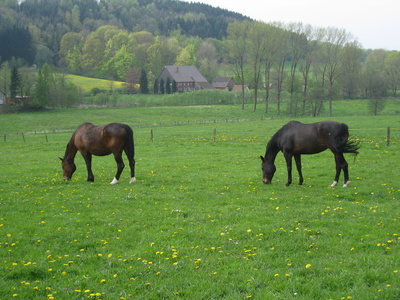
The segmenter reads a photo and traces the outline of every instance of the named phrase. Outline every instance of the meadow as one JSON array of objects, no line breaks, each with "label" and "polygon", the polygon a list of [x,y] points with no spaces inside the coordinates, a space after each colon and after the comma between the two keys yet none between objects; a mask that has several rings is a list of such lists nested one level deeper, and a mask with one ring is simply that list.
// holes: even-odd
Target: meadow
[{"label": "meadow", "polygon": [[[265,154],[265,146],[272,134],[290,119],[283,117],[266,117],[260,112],[243,111],[237,106],[190,106],[186,107],[147,107],[49,111],[36,113],[1,115],[0,171],[0,299],[356,299],[400,299],[400,245],[399,163],[400,127],[398,115],[372,116],[344,116],[331,118],[349,124],[351,136],[361,143],[360,155],[348,157],[351,185],[347,188],[329,186],[335,176],[333,155],[327,151],[313,156],[303,156],[303,172],[305,179],[303,186],[296,185],[297,173],[291,186],[285,187],[286,169],[283,157],[280,153],[276,160],[277,170],[272,185],[263,185],[259,156]],[[73,129],[85,120],[98,124],[118,120],[131,125],[135,133],[137,183],[129,184],[129,170],[125,168],[118,185],[109,185],[117,167],[111,156],[93,158],[94,183],[85,182],[87,174],[81,155],[76,156],[77,171],[70,182],[63,182],[60,160]],[[387,127],[391,129],[390,147],[386,147]],[[303,122],[315,122],[326,118],[300,118]]]}]

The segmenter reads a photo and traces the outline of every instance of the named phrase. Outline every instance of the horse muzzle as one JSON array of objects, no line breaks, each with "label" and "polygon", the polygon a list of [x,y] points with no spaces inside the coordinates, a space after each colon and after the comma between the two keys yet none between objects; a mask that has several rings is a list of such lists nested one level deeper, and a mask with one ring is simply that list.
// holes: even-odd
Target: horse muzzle
[{"label": "horse muzzle", "polygon": [[71,181],[71,178],[69,177],[63,177],[63,180],[66,181]]},{"label": "horse muzzle", "polygon": [[263,182],[266,184],[271,184],[271,181],[269,179],[265,178],[263,178]]}]

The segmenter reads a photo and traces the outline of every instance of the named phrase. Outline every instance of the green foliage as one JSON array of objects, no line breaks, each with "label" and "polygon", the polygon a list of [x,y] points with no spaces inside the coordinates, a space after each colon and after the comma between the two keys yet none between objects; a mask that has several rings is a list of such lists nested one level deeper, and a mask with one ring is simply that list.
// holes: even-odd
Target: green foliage
[{"label": "green foliage", "polygon": [[21,82],[21,77],[19,73],[17,68],[14,66],[12,69],[11,73],[10,86],[10,95],[12,99],[16,99],[15,98],[18,94],[18,89],[20,88]]},{"label": "green foliage", "polygon": [[[0,120],[0,127],[6,133],[25,130],[19,126],[25,123],[34,134],[13,135],[1,140],[0,154],[3,158],[0,197],[4,209],[0,218],[1,289],[3,298],[40,299],[44,298],[93,299],[247,299],[395,299],[400,297],[398,260],[399,236],[399,171],[392,166],[399,163],[399,131],[394,129],[391,147],[385,148],[386,127],[396,125],[398,117],[341,117],[335,119],[349,124],[351,134],[361,142],[362,147],[356,161],[349,159],[351,184],[348,188],[329,188],[334,172],[333,155],[327,152],[303,158],[305,185],[285,187],[286,173],[283,155],[278,155],[276,179],[270,186],[262,184],[259,157],[271,135],[290,119],[286,118],[262,120],[251,113],[254,119],[246,121],[171,125],[182,116],[195,120],[241,116],[244,112],[238,107],[207,107],[142,108],[95,110],[62,110],[28,114],[7,115]],[[87,183],[83,158],[77,157],[77,171],[71,182],[63,182],[58,156],[62,156],[73,129],[86,119],[99,124],[111,119],[123,121],[133,126],[135,133],[138,182],[130,185],[128,171],[124,170],[119,185],[109,185],[116,168],[113,156],[93,158],[95,183]],[[161,118],[171,120],[170,125],[152,126]],[[51,133],[55,125],[69,132]],[[304,118],[304,122],[314,122],[314,118]],[[154,140],[149,139],[153,128]],[[17,124],[13,130],[8,123]]]}]

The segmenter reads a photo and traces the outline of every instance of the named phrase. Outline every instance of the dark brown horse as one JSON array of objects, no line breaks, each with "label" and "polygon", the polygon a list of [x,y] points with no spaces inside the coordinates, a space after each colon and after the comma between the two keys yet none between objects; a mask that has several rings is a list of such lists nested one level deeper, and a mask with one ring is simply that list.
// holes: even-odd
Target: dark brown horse
[{"label": "dark brown horse", "polygon": [[301,169],[301,154],[315,154],[330,149],[334,155],[336,166],[336,175],[334,181],[330,186],[333,187],[337,185],[341,171],[342,169],[344,173],[344,183],[343,187],[347,187],[349,183],[348,166],[343,154],[348,153],[358,154],[359,144],[348,140],[349,135],[348,128],[346,124],[333,121],[325,121],[309,124],[305,124],[295,121],[291,121],[278,130],[267,144],[265,157],[260,156],[262,161],[263,179],[263,183],[270,184],[276,170],[274,162],[279,151],[282,151],[287,164],[288,180],[285,186],[289,186],[292,182],[292,157],[294,157],[299,175],[299,185],[303,184],[303,177]]},{"label": "dark brown horse", "polygon": [[113,153],[117,166],[117,172],[110,184],[117,184],[125,165],[122,158],[122,152],[124,151],[128,158],[131,171],[131,176],[130,183],[136,182],[135,173],[134,146],[133,131],[128,125],[119,123],[111,123],[106,125],[96,126],[91,123],[86,122],[78,127],[67,145],[64,158],[60,158],[62,162],[63,174],[64,180],[71,180],[72,176],[76,169],[74,161],[75,156],[78,150],[82,155],[85,161],[88,173],[87,181],[94,182],[94,176],[92,172],[92,155],[103,156]]}]

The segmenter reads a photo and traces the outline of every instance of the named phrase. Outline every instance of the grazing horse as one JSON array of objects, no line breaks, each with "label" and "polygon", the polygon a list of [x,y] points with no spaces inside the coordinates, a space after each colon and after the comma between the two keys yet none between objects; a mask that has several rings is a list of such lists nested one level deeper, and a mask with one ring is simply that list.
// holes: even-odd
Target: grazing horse
[{"label": "grazing horse", "polygon": [[105,156],[113,153],[117,165],[117,171],[114,178],[110,184],[117,184],[125,165],[122,158],[122,152],[124,151],[128,158],[131,171],[131,176],[130,183],[136,182],[135,173],[134,146],[133,131],[128,125],[119,123],[111,123],[106,125],[96,126],[91,123],[87,122],[80,125],[75,131],[66,147],[64,158],[60,158],[62,162],[63,174],[64,180],[71,180],[72,176],[76,169],[74,161],[75,156],[78,150],[82,155],[85,161],[88,173],[87,181],[94,182],[94,176],[92,172],[92,155],[101,156]]},{"label": "grazing horse", "polygon": [[329,148],[334,155],[336,166],[336,175],[334,181],[331,185],[332,188],[337,185],[341,171],[344,170],[344,183],[343,187],[347,187],[349,183],[348,164],[345,159],[343,153],[352,153],[357,155],[359,147],[358,143],[348,140],[349,135],[348,128],[346,124],[333,121],[324,121],[310,124],[306,124],[296,121],[291,121],[283,126],[275,133],[267,144],[265,157],[260,156],[262,161],[263,179],[263,183],[270,184],[276,170],[274,162],[279,151],[282,151],[286,161],[288,176],[287,187],[292,183],[292,157],[294,157],[299,175],[299,185],[303,184],[303,177],[301,169],[301,154],[314,154],[319,153]]}]

